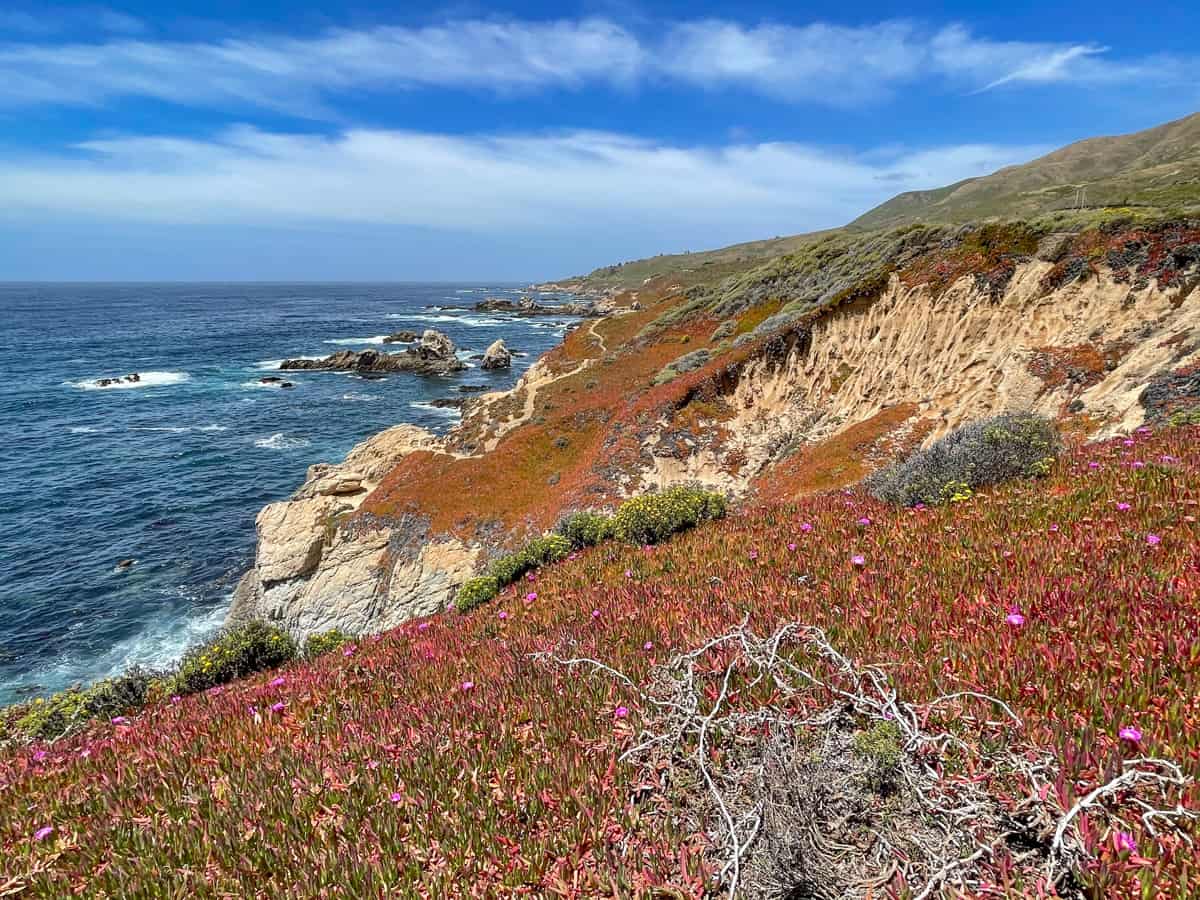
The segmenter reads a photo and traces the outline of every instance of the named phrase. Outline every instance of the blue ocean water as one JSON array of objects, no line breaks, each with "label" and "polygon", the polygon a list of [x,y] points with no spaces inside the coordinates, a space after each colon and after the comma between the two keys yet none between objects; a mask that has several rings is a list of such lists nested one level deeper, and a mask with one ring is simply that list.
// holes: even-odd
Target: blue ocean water
[{"label": "blue ocean water", "polygon": [[[508,388],[537,357],[558,343],[572,320],[566,317],[523,319],[469,310],[482,297],[517,293],[515,285],[441,284],[198,284],[56,285],[0,284],[0,539],[0,705],[102,677],[135,664],[162,665],[177,657],[186,646],[219,626],[236,580],[253,559],[255,515],[263,505],[293,493],[314,461],[338,461],[357,441],[400,422],[416,423],[440,432],[457,422],[458,412],[425,405],[437,398],[461,396],[460,383]],[[339,349],[376,346],[385,333],[434,327],[445,331],[463,351],[480,352],[498,337],[519,353],[510,372],[485,372],[475,367],[452,377],[393,376],[366,381],[343,373],[287,372],[296,387],[289,391],[258,384],[285,357],[326,355]],[[137,385],[100,388],[97,378],[141,374]],[[117,571],[118,560],[137,559],[132,569]]]}]

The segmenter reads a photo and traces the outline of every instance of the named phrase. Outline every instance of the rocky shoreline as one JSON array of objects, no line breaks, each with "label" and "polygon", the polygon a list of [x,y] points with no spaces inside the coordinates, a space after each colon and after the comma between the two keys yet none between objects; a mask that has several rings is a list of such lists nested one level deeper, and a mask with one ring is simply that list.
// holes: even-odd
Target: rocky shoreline
[{"label": "rocky shoreline", "polygon": [[[343,350],[322,359],[286,359],[280,365],[281,370],[347,371],[385,374],[404,372],[425,375],[442,375],[467,370],[467,365],[457,358],[457,349],[452,340],[442,332],[429,329],[424,332],[419,342],[399,353],[393,353],[370,349],[359,351]],[[405,335],[397,334],[388,337],[396,339],[392,343],[401,341]]]}]

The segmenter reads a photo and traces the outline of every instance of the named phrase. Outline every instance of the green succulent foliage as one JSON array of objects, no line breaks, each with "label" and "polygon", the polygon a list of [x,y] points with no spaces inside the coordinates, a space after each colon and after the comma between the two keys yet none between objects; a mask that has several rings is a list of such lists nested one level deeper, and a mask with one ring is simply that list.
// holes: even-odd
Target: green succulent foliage
[{"label": "green succulent foliage", "polygon": [[196,693],[256,672],[279,666],[296,658],[297,648],[295,641],[286,631],[262,622],[252,621],[226,629],[212,639],[189,650],[184,656],[172,681],[172,692],[178,694]]},{"label": "green succulent foliage", "polygon": [[678,486],[658,493],[644,495],[624,502],[613,518],[613,534],[620,539],[641,544],[656,544],[678,532],[695,526],[703,522],[720,518],[726,513],[727,501],[721,494],[687,486]]},{"label": "green succulent foliage", "polygon": [[870,785],[877,790],[883,789],[893,781],[899,769],[903,752],[903,738],[899,727],[892,721],[881,721],[874,724],[871,728],[856,734],[853,739],[854,749],[869,762],[871,768],[867,778]]},{"label": "green succulent foliage", "polygon": [[319,633],[311,634],[306,638],[303,648],[303,658],[312,659],[338,649],[353,640],[353,636],[335,628]]},{"label": "green succulent foliage", "polygon": [[497,579],[489,574],[468,580],[461,585],[455,597],[455,607],[459,612],[466,613],[479,606],[491,601],[499,592],[501,587]]}]

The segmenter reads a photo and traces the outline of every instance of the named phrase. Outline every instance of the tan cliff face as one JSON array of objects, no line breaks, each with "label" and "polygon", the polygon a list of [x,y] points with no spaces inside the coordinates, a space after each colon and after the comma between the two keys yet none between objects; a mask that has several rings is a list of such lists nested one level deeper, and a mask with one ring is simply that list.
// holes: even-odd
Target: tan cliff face
[{"label": "tan cliff face", "polygon": [[[1051,262],[1021,262],[1000,294],[965,275],[940,292],[892,274],[880,296],[820,315],[782,354],[750,356],[693,415],[687,430],[678,421],[693,405],[659,415],[644,428],[634,460],[618,472],[610,465],[611,439],[599,440],[588,466],[604,473],[601,500],[675,483],[699,481],[741,496],[769,484],[779,491],[855,481],[873,463],[869,447],[935,437],[973,419],[1007,410],[1028,410],[1070,420],[1088,437],[1137,428],[1146,418],[1140,398],[1147,384],[1162,372],[1200,363],[1200,296],[1181,285],[1132,287],[1108,273],[1048,290]],[[560,404],[586,379],[601,379],[622,365],[622,353],[650,353],[631,339],[616,345],[613,336],[626,324],[609,319],[574,337],[580,358],[556,365],[539,362],[512,392],[476,400],[459,430],[443,440],[410,425],[393,428],[357,446],[339,466],[314,466],[306,483],[291,500],[267,506],[259,516],[257,564],[239,586],[231,617],[259,616],[282,623],[301,636],[335,626],[351,632],[376,631],[447,607],[455,591],[508,536],[479,527],[437,532],[421,509],[384,519],[358,509],[412,453],[469,467],[488,454],[514,454],[508,463],[519,468],[517,432],[536,426],[538,410]],[[787,481],[796,465],[818,465],[839,441],[860,449],[863,460],[822,473],[821,479]],[[467,430],[480,439],[463,444]]]}]

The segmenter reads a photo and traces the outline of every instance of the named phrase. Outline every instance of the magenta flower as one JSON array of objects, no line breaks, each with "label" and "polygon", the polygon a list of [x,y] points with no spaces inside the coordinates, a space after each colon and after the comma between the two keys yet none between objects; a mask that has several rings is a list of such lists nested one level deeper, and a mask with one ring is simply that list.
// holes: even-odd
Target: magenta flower
[{"label": "magenta flower", "polygon": [[626,706],[618,706],[614,711],[615,718],[620,719],[627,718],[629,711]]},{"label": "magenta flower", "polygon": [[403,798],[401,793],[397,792],[391,793],[389,798],[391,803],[396,804],[401,802]]},{"label": "magenta flower", "polygon": [[871,524],[871,520],[868,516],[864,516],[858,519],[858,524],[861,526],[868,526]]},{"label": "magenta flower", "polygon": [[626,578],[632,578],[633,574],[631,570],[627,569],[624,574]]},{"label": "magenta flower", "polygon": [[225,687],[218,685],[209,689],[208,691],[209,695],[218,696],[223,693]]},{"label": "magenta flower", "polygon": [[120,726],[120,725],[127,725],[129,721],[127,717],[123,716],[118,716],[111,719],[111,724]]},{"label": "magenta flower", "polygon": [[1116,509],[1123,512],[1131,509],[1131,504],[1124,502],[1117,502],[1116,505]]},{"label": "magenta flower", "polygon": [[813,526],[810,522],[805,522],[800,525],[800,530],[805,533],[811,532],[813,530]]},{"label": "magenta flower", "polygon": [[851,557],[851,563],[856,567],[861,567],[865,566],[866,561],[864,556],[860,555],[855,555]]},{"label": "magenta flower", "polygon": [[643,650],[647,652],[653,650],[654,646],[653,641],[646,641],[643,646]]},{"label": "magenta flower", "polygon": [[594,609],[591,614],[591,618],[594,620],[598,620],[601,615],[600,609]]},{"label": "magenta flower", "polygon": [[1057,533],[1059,530],[1059,525],[1056,523],[1052,523],[1049,527],[1049,532],[1053,533]]},{"label": "magenta flower", "polygon": [[751,561],[757,560],[758,556],[757,550],[751,550],[748,555]]},{"label": "magenta flower", "polygon": [[33,839],[40,842],[52,834],[55,830],[53,826],[44,826],[33,833]]},{"label": "magenta flower", "polygon": [[536,580],[536,573],[531,571],[531,572],[527,573],[526,577],[527,581],[532,582]]},{"label": "magenta flower", "polygon": [[40,763],[45,760],[48,754],[45,750],[40,749],[32,755],[33,762]]},{"label": "magenta flower", "polygon": [[1165,454],[1160,457],[1160,462],[1164,464],[1173,464],[1179,462],[1178,458],[1168,454]]},{"label": "magenta flower", "polygon": [[1134,461],[1131,465],[1132,468],[1137,469],[1143,468],[1146,464],[1142,461],[1138,460],[1139,461]]},{"label": "magenta flower", "polygon": [[1089,461],[1088,468],[1093,470],[1098,469],[1102,466],[1098,461]]},{"label": "magenta flower", "polygon": [[919,502],[913,506],[913,510],[921,511],[925,509],[926,505],[922,502]]},{"label": "magenta flower", "polygon": [[1128,439],[1123,440],[1123,446],[1127,447],[1131,447],[1135,446],[1135,440],[1126,438]]},{"label": "magenta flower", "polygon": [[795,551],[797,548],[797,544],[793,542],[789,542],[787,545],[787,549],[790,551]]},{"label": "magenta flower", "polygon": [[1146,540],[1148,545],[1153,546],[1158,546],[1161,542],[1161,537],[1156,534],[1148,534]]},{"label": "magenta flower", "polygon": [[1141,742],[1143,735],[1141,730],[1137,726],[1128,725],[1123,727],[1118,731],[1118,736],[1121,740],[1136,744]]},{"label": "magenta flower", "polygon": [[1026,621],[1026,617],[1018,611],[1014,610],[1007,615],[1006,622],[1013,627],[1018,628],[1024,625]]},{"label": "magenta flower", "polygon": [[352,656],[356,650],[356,645],[348,645],[343,651],[343,656],[346,657]]},{"label": "magenta flower", "polygon": [[567,557],[568,561],[573,561],[579,558],[579,552],[573,552]]},{"label": "magenta flower", "polygon": [[461,690],[464,692],[468,692],[474,689],[475,685],[474,685],[473,681],[464,681],[461,685]]},{"label": "magenta flower", "polygon": [[269,686],[274,687],[279,687],[286,683],[286,679],[281,676],[272,680],[269,684]]},{"label": "magenta flower", "polygon": [[421,622],[418,626],[418,631],[422,632],[426,631],[430,627],[428,622]]},{"label": "magenta flower", "polygon": [[249,715],[256,716],[258,711],[256,706],[252,705],[248,705],[247,707]]},{"label": "magenta flower", "polygon": [[1114,843],[1115,849],[1119,852],[1127,852],[1131,853],[1136,851],[1136,842],[1133,836],[1127,832],[1121,831],[1117,831],[1114,836]]},{"label": "magenta flower", "polygon": [[182,698],[178,695],[173,695],[170,699],[171,705],[178,705],[181,701]]},{"label": "magenta flower", "polygon": [[380,765],[378,761],[374,760],[369,760],[367,763],[367,768],[372,771],[377,770]]},{"label": "magenta flower", "polygon": [[525,595],[525,600],[527,603],[531,603],[537,600],[538,596],[537,592],[530,592]]},{"label": "magenta flower", "polygon": [[501,610],[498,614],[498,618],[503,621],[508,619],[508,614],[506,610]]},{"label": "magenta flower", "polygon": [[283,712],[285,708],[285,703],[281,702],[277,702],[272,704],[270,708],[271,712],[278,714]]}]

